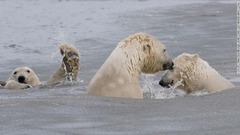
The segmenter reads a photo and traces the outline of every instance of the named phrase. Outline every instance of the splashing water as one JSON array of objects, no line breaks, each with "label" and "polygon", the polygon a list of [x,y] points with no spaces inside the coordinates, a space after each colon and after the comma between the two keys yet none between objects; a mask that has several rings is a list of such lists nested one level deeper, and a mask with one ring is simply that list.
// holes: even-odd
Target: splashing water
[{"label": "splashing water", "polygon": [[182,85],[182,83],[180,82],[173,86],[169,88],[164,88],[159,85],[157,80],[154,79],[154,75],[145,74],[141,76],[143,92],[144,94],[144,98],[157,99],[167,99],[174,98],[180,96],[185,96],[186,94],[187,93],[181,90],[175,89],[180,85]]},{"label": "splashing water", "polygon": [[[184,91],[179,89],[176,89],[180,86],[184,86],[183,82],[183,78],[185,77],[182,72],[180,72],[180,76],[181,76],[180,80],[176,82],[173,86],[170,86],[170,88],[164,88],[159,85],[158,84],[158,80],[156,80],[154,79],[155,75],[153,75],[145,74],[141,76],[143,92],[144,94],[144,98],[157,99],[169,99],[173,98],[186,96],[188,94]],[[191,93],[190,95],[195,96],[200,96],[204,95],[209,94],[209,92],[205,90],[199,90],[201,91],[196,91]]]},{"label": "splashing water", "polygon": [[[65,64],[62,60],[63,66],[63,70],[64,68],[65,72],[64,76],[66,76],[65,79],[68,80],[68,81],[73,83],[74,82],[73,79],[73,73],[70,72],[69,74],[68,72]],[[64,53],[62,57],[65,57],[65,55]]]},{"label": "splashing water", "polygon": [[183,81],[182,78],[181,76],[181,80],[176,82],[174,86],[170,86],[170,88],[162,88],[163,90],[157,92],[159,93],[157,93],[155,98],[158,99],[167,99],[174,98],[180,96],[185,96],[187,93],[184,91],[177,89],[177,87],[183,85],[182,82]]},{"label": "splashing water", "polygon": [[144,83],[142,87],[143,87],[143,89],[144,97],[152,99],[154,99],[155,95],[154,93],[156,93],[156,89],[154,89],[153,82],[154,82],[153,77],[154,77],[153,75],[145,74],[141,76],[141,78]]},{"label": "splashing water", "polygon": [[[57,34],[54,36],[50,38],[54,41],[53,42],[52,44],[54,44],[54,48],[58,48],[58,45],[67,43],[67,41],[68,41],[66,37],[68,37],[65,35],[69,35],[64,33],[67,33],[63,30],[57,30]],[[51,53],[49,57],[51,58],[49,59],[56,59],[54,60],[59,61],[58,54],[59,56],[59,52],[58,51],[56,52]]]},{"label": "splashing water", "polygon": [[183,86],[185,85],[181,82],[183,82],[183,74],[184,73],[180,72],[180,80],[176,82],[173,86],[169,85],[171,87],[168,89],[172,89],[172,91],[176,90],[178,88],[176,87]]},{"label": "splashing water", "polygon": [[58,35],[52,39],[56,40],[58,43],[62,44],[66,42],[67,41],[66,38],[65,32],[63,30],[59,30],[58,33]]}]

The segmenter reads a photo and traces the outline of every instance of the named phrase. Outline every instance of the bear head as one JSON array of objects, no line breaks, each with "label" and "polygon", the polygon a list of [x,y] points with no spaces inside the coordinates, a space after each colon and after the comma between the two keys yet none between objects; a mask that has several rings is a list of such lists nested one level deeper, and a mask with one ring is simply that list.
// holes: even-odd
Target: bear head
[{"label": "bear head", "polygon": [[32,69],[28,67],[18,67],[20,68],[16,68],[12,73],[9,79],[10,80],[14,80],[20,83],[28,84],[34,86],[41,84],[41,81],[40,83],[39,79]]},{"label": "bear head", "polygon": [[186,90],[184,91],[190,92],[197,88],[200,83],[198,83],[199,75],[202,73],[198,73],[198,67],[197,67],[199,59],[199,55],[197,54],[191,54],[183,53],[173,60],[174,62],[174,66],[172,70],[170,70],[166,71],[164,75],[162,77],[159,83],[161,86],[166,87],[175,86],[175,84],[178,83],[178,86],[176,86],[179,89]]},{"label": "bear head", "polygon": [[166,46],[159,41],[159,40],[152,36],[148,34],[144,33],[137,33],[133,35],[132,35],[123,41],[119,45],[120,48],[124,48],[124,54],[125,54],[127,58],[126,58],[128,65],[132,65],[130,67],[138,68],[137,67],[136,65],[139,65],[138,69],[136,69],[141,71],[139,72],[147,73],[151,73],[153,74],[159,71],[170,69],[172,69],[174,64],[173,63],[171,59],[166,50]]}]

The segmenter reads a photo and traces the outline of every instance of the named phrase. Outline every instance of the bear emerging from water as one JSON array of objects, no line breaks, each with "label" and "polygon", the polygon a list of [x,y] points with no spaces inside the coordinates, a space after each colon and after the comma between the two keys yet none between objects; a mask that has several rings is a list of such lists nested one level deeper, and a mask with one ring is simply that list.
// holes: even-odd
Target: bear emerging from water
[{"label": "bear emerging from water", "polygon": [[[46,85],[52,85],[65,81],[76,81],[77,79],[79,68],[79,53],[76,48],[72,45],[66,44],[64,44],[59,46],[61,55],[62,53],[63,58],[61,66],[58,69],[50,78],[46,83]],[[16,69],[15,69],[10,76],[7,82],[0,81],[1,86],[4,86],[4,88],[9,89],[24,89],[41,85],[42,84],[39,79],[38,77],[31,68],[27,67],[20,67]]]},{"label": "bear emerging from water", "polygon": [[166,72],[159,83],[161,86],[168,87],[175,85],[175,84],[180,81],[181,85],[176,88],[186,91],[188,93],[189,93],[200,90],[205,90],[210,92],[214,92],[223,90],[235,87],[232,83],[223,77],[205,61],[200,58],[198,54],[190,54],[184,53],[175,58],[174,61],[174,65],[173,69]]},{"label": "bear emerging from water", "polygon": [[141,72],[154,74],[155,73],[162,70],[170,69],[173,67],[173,63],[166,51],[166,47],[159,40],[152,36],[148,34],[144,33],[136,33],[121,41],[113,51],[105,62],[92,79],[89,85],[87,90],[89,95],[105,96],[127,98],[143,98],[143,94],[140,87],[139,76]]}]

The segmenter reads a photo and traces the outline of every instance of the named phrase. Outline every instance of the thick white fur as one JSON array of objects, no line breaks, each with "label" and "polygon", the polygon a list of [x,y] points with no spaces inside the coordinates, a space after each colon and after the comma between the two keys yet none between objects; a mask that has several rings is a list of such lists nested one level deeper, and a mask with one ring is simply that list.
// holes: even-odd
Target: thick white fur
[{"label": "thick white fur", "polygon": [[[5,86],[5,88],[10,89],[24,89],[40,85],[42,83],[39,80],[39,79],[32,69],[31,69],[27,67],[20,67],[16,69],[12,72],[12,73],[7,82]],[[18,77],[19,77],[22,76],[26,78],[25,82],[23,83],[19,83],[18,81]]]},{"label": "thick white fur", "polygon": [[[59,46],[61,54],[62,54],[63,58],[63,60],[60,66],[56,71],[50,78],[46,83],[46,85],[52,85],[65,81],[76,81],[79,69],[79,53],[76,48],[72,45],[68,44],[63,44]],[[0,83],[3,85],[4,83],[4,88],[9,89],[26,89],[32,87],[38,86],[43,83],[41,83],[38,77],[31,68],[27,67],[19,67],[13,71],[6,83],[5,85],[4,82]],[[23,82],[19,82],[18,78],[20,77],[21,76],[25,77],[25,81]]]},{"label": "thick white fur", "polygon": [[174,61],[174,67],[172,71],[168,71],[163,75],[162,80],[166,82],[171,82],[171,80],[173,80],[175,85],[176,82],[181,80],[183,85],[182,85],[177,88],[184,90],[188,93],[189,93],[200,90],[206,90],[210,92],[222,91],[223,90],[235,87],[231,82],[223,77],[213,68],[205,61],[200,58],[198,54],[190,54],[184,53],[175,58]]},{"label": "thick white fur", "polygon": [[165,51],[166,47],[158,40],[154,37],[148,34],[144,33],[136,33],[121,41],[113,51],[105,62],[92,79],[89,85],[87,90],[88,94],[92,95],[103,96],[117,97],[126,98],[143,98],[143,94],[140,87],[139,76],[141,72],[148,73],[155,73],[163,69],[163,63],[172,62],[168,55]]}]

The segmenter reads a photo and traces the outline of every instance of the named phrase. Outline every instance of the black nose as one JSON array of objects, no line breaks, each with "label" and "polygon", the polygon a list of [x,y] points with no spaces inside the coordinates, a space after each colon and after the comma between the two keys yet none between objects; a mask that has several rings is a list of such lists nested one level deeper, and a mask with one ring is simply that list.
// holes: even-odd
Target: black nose
[{"label": "black nose", "polygon": [[169,61],[171,62],[164,63],[163,66],[163,70],[169,70],[167,69],[172,70],[174,65],[173,61]]},{"label": "black nose", "polygon": [[174,84],[173,83],[173,81],[169,82],[166,82],[162,80],[159,82],[159,86],[160,84],[161,86],[166,88],[170,88],[170,85]]},{"label": "black nose", "polygon": [[18,82],[21,83],[25,83],[25,77],[23,76],[19,76],[18,78]]},{"label": "black nose", "polygon": [[162,79],[159,83],[159,85],[163,86],[164,85],[164,81]]}]

